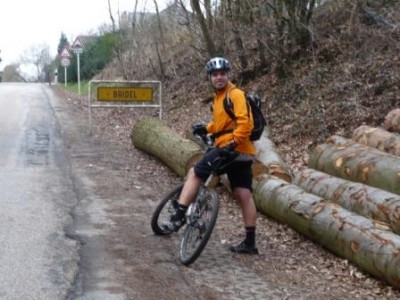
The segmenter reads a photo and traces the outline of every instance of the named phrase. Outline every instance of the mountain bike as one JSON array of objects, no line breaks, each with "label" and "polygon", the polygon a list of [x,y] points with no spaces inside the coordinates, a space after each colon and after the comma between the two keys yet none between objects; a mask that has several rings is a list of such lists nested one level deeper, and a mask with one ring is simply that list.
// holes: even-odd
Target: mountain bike
[{"label": "mountain bike", "polygon": [[[201,185],[195,199],[188,208],[185,217],[185,224],[180,230],[184,230],[181,238],[179,250],[179,259],[182,264],[187,266],[191,264],[198,258],[205,247],[211,235],[213,229],[216,223],[219,209],[219,199],[215,187],[218,181],[219,176],[223,174],[228,166],[232,163],[233,159],[231,155],[222,153],[214,162],[210,176]],[[151,225],[153,232],[157,235],[166,235],[172,233],[165,230],[161,225],[164,221],[169,219],[175,212],[178,206],[178,200],[184,184],[182,183],[172,189],[160,202],[153,213],[151,221]],[[213,149],[212,142],[207,135],[199,137],[207,146],[206,152]]]}]

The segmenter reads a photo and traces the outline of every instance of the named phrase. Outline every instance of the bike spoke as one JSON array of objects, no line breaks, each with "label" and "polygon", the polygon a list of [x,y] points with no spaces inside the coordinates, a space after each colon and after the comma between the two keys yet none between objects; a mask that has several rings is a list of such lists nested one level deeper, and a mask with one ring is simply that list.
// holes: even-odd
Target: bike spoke
[{"label": "bike spoke", "polygon": [[190,212],[189,220],[189,224],[186,228],[181,241],[180,252],[180,259],[183,264],[188,265],[194,262],[203,250],[209,239],[217,218],[219,205],[218,204],[218,199],[215,192],[207,190],[202,190],[197,199],[193,211]]}]

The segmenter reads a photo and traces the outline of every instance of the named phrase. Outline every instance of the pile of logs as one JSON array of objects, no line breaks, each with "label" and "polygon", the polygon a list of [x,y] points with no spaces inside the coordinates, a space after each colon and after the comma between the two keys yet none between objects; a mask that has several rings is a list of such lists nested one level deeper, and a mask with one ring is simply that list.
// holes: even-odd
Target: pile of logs
[{"label": "pile of logs", "polygon": [[[367,126],[361,126],[355,130],[351,139],[333,135],[325,143],[318,145],[310,155],[308,166],[293,176],[285,164],[266,130],[260,140],[255,143],[257,154],[253,170],[254,184],[253,196],[259,211],[279,221],[287,224],[297,231],[339,256],[347,259],[368,273],[387,282],[396,288],[400,288],[400,135],[395,132],[400,132],[400,108],[387,114],[383,128],[374,128]],[[155,119],[145,118],[134,126],[131,136],[134,146],[159,158],[182,177],[201,155],[202,151],[200,147],[189,139],[185,139],[168,129],[166,125]]]}]

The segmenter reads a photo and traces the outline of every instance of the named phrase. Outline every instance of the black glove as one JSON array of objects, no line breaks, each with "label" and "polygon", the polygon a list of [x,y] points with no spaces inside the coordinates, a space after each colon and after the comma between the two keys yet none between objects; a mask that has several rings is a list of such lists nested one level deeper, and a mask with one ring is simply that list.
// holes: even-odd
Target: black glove
[{"label": "black glove", "polygon": [[232,142],[227,145],[221,148],[229,151],[235,151],[235,149],[237,145],[233,140]]},{"label": "black glove", "polygon": [[196,124],[192,126],[192,128],[193,132],[192,130],[193,135],[196,135],[203,136],[207,135],[207,131],[206,126],[205,124]]},{"label": "black glove", "polygon": [[239,155],[238,153],[234,151],[235,147],[235,144],[233,143],[230,144],[224,147],[218,149],[218,152],[221,157],[225,157],[231,160],[232,160],[238,156]]}]

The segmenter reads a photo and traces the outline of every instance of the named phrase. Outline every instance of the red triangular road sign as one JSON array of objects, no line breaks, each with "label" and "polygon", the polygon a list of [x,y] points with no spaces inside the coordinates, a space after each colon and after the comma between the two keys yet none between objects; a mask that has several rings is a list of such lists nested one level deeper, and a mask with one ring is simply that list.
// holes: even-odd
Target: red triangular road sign
[{"label": "red triangular road sign", "polygon": [[63,58],[71,58],[71,55],[68,50],[66,46],[62,49],[62,50],[60,54],[60,57]]}]

